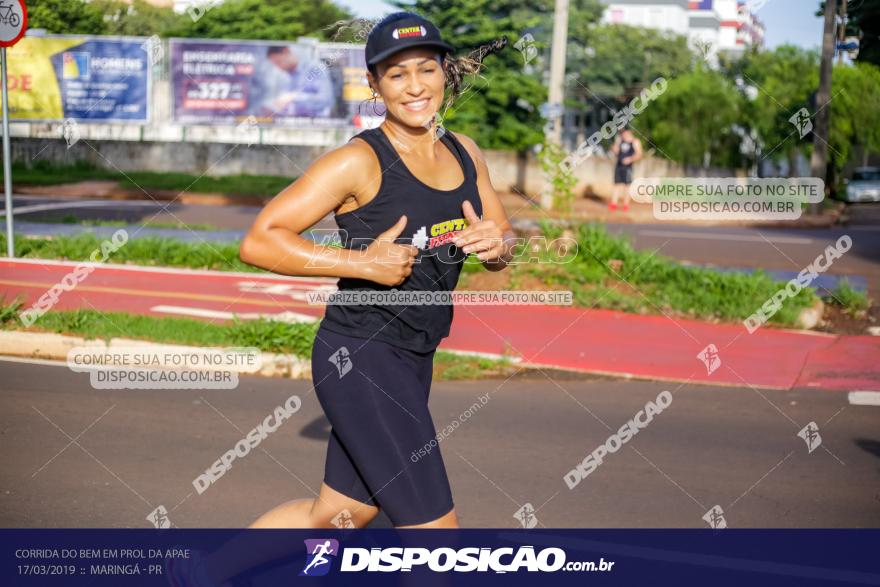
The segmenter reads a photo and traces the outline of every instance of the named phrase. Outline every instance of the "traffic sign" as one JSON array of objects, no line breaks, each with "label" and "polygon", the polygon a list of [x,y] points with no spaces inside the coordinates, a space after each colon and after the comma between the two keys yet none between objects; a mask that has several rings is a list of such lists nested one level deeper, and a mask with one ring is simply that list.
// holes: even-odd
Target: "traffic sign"
[{"label": "traffic sign", "polygon": [[15,45],[24,35],[27,28],[27,10],[23,0],[0,0],[0,47],[9,47]]},{"label": "traffic sign", "polygon": [[854,60],[858,57],[860,45],[860,39],[857,37],[846,37],[845,41],[838,41],[837,46],[838,51],[846,51],[849,57]]}]

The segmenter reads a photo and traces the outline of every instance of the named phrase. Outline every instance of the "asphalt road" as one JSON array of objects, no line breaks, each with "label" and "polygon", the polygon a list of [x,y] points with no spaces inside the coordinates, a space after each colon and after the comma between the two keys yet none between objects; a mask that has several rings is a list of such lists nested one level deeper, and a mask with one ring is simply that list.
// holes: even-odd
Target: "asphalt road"
[{"label": "asphalt road", "polygon": [[704,227],[662,224],[605,224],[610,232],[629,236],[636,248],[657,251],[657,254],[696,264],[726,267],[759,268],[797,273],[806,267],[844,235],[849,235],[853,243],[852,248],[829,267],[828,274],[844,276],[848,275],[865,277],[870,295],[876,298],[880,295],[880,223],[873,225],[842,226],[829,229],[793,229],[742,227]]},{"label": "asphalt road", "polygon": [[[472,382],[437,382],[432,389],[431,408],[438,430],[457,420],[461,423],[440,445],[448,469],[460,521],[467,527],[518,527],[515,512],[531,503],[539,524],[548,527],[707,527],[702,515],[718,504],[729,527],[880,527],[880,408],[848,405],[846,394],[805,390],[787,392],[598,379],[552,379],[541,376]],[[74,374],[63,366],[16,362],[0,359],[0,426],[6,458],[0,477],[1,527],[150,527],[145,517],[162,504],[177,527],[242,527],[281,501],[314,495],[321,481],[328,427],[309,382],[243,377],[236,391],[109,391],[92,389],[87,374]],[[302,408],[200,495],[191,482],[291,395],[301,398]],[[670,405],[571,491],[562,477],[665,389],[673,393]],[[821,440],[811,453],[797,431],[815,421]],[[484,393],[489,398],[462,421],[458,418]],[[381,517],[374,525],[388,525]]]}]

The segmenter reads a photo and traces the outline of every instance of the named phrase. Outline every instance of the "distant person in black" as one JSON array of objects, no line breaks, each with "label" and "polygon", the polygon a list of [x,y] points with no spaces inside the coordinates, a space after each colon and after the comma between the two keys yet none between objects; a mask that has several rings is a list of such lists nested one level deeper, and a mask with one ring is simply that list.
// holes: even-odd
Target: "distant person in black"
[{"label": "distant person in black", "polygon": [[[461,89],[463,76],[478,71],[483,57],[505,45],[501,39],[460,59],[449,56],[452,47],[442,41],[436,26],[416,14],[391,13],[371,30],[365,50],[370,87],[388,110],[382,126],[361,132],[344,145],[323,155],[264,208],[241,244],[240,256],[245,262],[284,275],[339,277],[339,295],[363,292],[412,291],[446,292],[455,288],[465,258],[472,253],[488,270],[502,270],[512,258],[514,238],[508,218],[492,185],[483,154],[471,138],[435,125],[447,88],[453,98]],[[316,498],[286,502],[256,519],[251,528],[332,527],[364,527],[383,509],[396,527],[458,527],[452,496],[428,406],[434,351],[449,331],[454,309],[449,305],[346,305],[329,303],[312,351],[312,373],[316,394],[332,427],[325,465],[324,481]],[[333,211],[342,234],[342,248],[317,244],[299,235]]]},{"label": "distant person in black", "polygon": [[628,127],[624,127],[616,138],[611,150],[617,157],[614,175],[614,187],[612,193],[612,199],[608,209],[613,211],[617,209],[620,193],[624,193],[623,211],[628,211],[630,199],[629,186],[633,179],[633,163],[641,159],[643,153],[641,143]]}]

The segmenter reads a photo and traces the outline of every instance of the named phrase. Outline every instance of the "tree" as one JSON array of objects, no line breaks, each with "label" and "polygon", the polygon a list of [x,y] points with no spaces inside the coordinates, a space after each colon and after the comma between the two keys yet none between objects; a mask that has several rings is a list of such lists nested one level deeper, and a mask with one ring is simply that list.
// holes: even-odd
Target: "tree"
[{"label": "tree", "polygon": [[866,63],[860,63],[855,66],[846,65],[836,66],[833,71],[832,81],[831,120],[829,157],[834,171],[838,174],[855,154],[854,150],[861,149],[862,164],[867,163],[868,153],[880,153],[880,68]]},{"label": "tree", "polygon": [[153,5],[143,0],[134,0],[130,3],[119,0],[95,0],[91,3],[105,15],[106,29],[107,34],[141,36],[168,36],[168,33],[180,27],[183,23],[182,19],[190,20],[188,16],[175,13],[171,7],[162,7]]},{"label": "tree", "polygon": [[795,171],[795,163],[798,152],[807,155],[810,150],[810,142],[801,137],[798,129],[790,120],[801,108],[810,111],[810,97],[818,85],[818,71],[819,57],[817,52],[788,45],[778,47],[772,51],[754,51],[746,54],[742,60],[734,64],[729,73],[730,77],[742,79],[740,86],[746,95],[743,123],[755,130],[763,159],[788,160],[790,177]]},{"label": "tree", "polygon": [[351,14],[330,0],[228,0],[218,5],[208,3],[203,14],[192,12],[198,17],[195,21],[189,16],[184,18],[180,27],[169,33],[174,36],[198,38],[276,40],[294,41],[301,36],[311,36],[326,40],[330,26],[337,21],[352,18]]},{"label": "tree", "polygon": [[28,29],[45,29],[47,33],[62,34],[106,34],[106,27],[101,10],[97,7],[82,0],[28,0]]},{"label": "tree", "polygon": [[670,79],[690,70],[694,59],[684,36],[645,28],[622,25],[603,25],[590,28],[580,24],[571,38],[573,48],[569,50],[569,69],[576,77],[577,83],[573,84],[572,91],[584,93],[583,85],[594,95],[631,99],[644,87],[660,76]]},{"label": "tree", "polygon": [[742,163],[740,150],[741,138],[733,128],[742,117],[741,98],[735,87],[719,73],[698,65],[695,71],[670,79],[666,91],[653,100],[631,126],[635,129],[647,133],[652,142],[657,146],[659,154],[690,166],[708,166],[739,167]]},{"label": "tree", "polygon": [[547,100],[547,91],[540,78],[540,73],[530,73],[524,69],[525,61],[532,58],[541,45],[539,39],[523,39],[522,52],[512,47],[529,31],[538,31],[539,26],[552,12],[553,0],[416,0],[412,3],[392,2],[402,9],[418,13],[430,19],[442,32],[444,39],[460,50],[455,54],[460,55],[503,36],[507,36],[510,46],[498,53],[487,57],[481,77],[470,80],[473,85],[470,90],[456,100],[445,118],[451,128],[469,135],[483,148],[515,150],[524,150],[543,141],[543,121],[537,107]]}]

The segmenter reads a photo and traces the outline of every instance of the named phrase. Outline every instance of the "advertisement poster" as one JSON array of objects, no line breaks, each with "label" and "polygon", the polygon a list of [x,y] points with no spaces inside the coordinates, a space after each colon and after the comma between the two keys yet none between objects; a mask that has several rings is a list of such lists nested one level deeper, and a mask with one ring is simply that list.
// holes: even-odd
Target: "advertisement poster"
[{"label": "advertisement poster", "polygon": [[712,10],[713,4],[713,0],[693,0],[689,2],[689,9],[694,10]]},{"label": "advertisement poster", "polygon": [[171,40],[170,48],[174,122],[185,124],[239,124],[252,117],[260,124],[288,126],[338,126],[350,124],[360,97],[370,93],[358,88],[366,86],[363,64],[358,73],[353,70],[358,62],[363,63],[363,49],[356,47],[332,47],[301,43],[186,40]]},{"label": "advertisement poster", "polygon": [[148,56],[143,47],[146,38],[107,38],[60,36],[26,37],[9,50],[9,101],[11,119],[22,121],[53,121],[71,119],[93,122],[147,122],[149,118],[148,100],[150,83]]},{"label": "advertisement poster", "polygon": [[344,43],[322,43],[319,47],[319,57],[323,66],[329,69],[337,67],[342,78],[342,93],[341,97],[348,121],[357,116],[368,116],[375,111],[384,112],[381,101],[377,101],[377,105],[374,110],[371,102],[372,94],[366,78],[365,58],[363,46],[354,46]]}]

